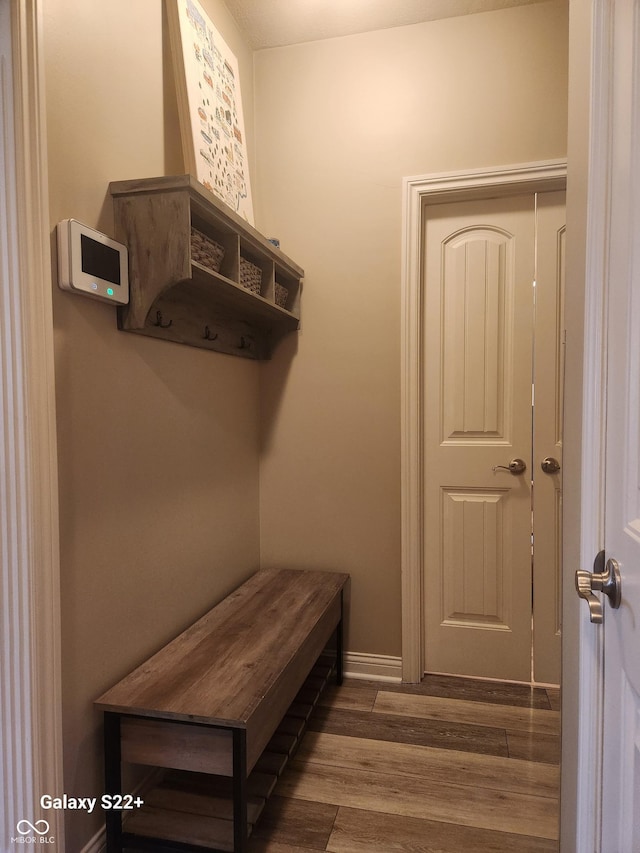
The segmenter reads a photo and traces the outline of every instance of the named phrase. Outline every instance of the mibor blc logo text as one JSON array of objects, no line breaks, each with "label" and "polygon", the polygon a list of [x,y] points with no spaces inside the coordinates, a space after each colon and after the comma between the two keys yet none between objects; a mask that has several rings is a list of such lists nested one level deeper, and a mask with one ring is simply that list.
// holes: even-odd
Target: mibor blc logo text
[{"label": "mibor blc logo text", "polygon": [[35,845],[53,844],[55,840],[49,833],[50,826],[46,820],[38,820],[34,822],[25,819],[21,819],[16,826],[16,836],[11,838],[11,842],[15,844],[37,846]]}]

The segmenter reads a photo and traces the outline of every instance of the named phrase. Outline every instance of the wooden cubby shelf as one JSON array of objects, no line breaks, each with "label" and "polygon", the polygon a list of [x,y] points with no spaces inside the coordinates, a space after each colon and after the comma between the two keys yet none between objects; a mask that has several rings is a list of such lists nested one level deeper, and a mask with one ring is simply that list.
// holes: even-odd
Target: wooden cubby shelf
[{"label": "wooden cubby shelf", "polygon": [[254,359],[268,359],[276,342],[299,327],[301,283],[304,271],[255,229],[189,175],[113,182],[108,187],[114,203],[115,238],[128,246],[130,269],[130,303],[117,309],[119,329],[198,347]]}]

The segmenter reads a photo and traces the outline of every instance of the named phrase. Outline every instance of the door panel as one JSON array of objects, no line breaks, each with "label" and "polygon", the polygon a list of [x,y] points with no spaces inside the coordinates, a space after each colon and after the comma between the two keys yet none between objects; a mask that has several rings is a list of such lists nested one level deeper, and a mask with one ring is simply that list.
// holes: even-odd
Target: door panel
[{"label": "door panel", "polygon": [[539,193],[537,203],[537,258],[535,300],[534,362],[535,394],[533,448],[533,509],[534,531],[533,566],[533,676],[537,682],[559,684],[561,647],[562,499],[562,467],[554,473],[545,473],[540,466],[544,458],[552,457],[562,466],[562,438],[564,381],[564,338],[565,222],[565,192]]},{"label": "door panel", "polygon": [[511,528],[510,507],[505,499],[506,493],[456,492],[442,488],[442,579],[443,597],[442,624],[451,626],[464,625],[477,628],[498,627],[508,630],[511,620],[509,595],[505,595],[508,574],[503,559],[505,532]]},{"label": "door panel", "polygon": [[[425,662],[429,671],[529,681],[531,662],[531,389],[533,340],[534,196],[525,196],[430,206],[425,217],[424,315],[425,340],[424,368],[426,415],[424,427],[425,571]],[[506,466],[514,456],[527,461],[527,473],[516,475],[494,466]]]},{"label": "door panel", "polygon": [[494,443],[496,438],[503,439],[510,409],[507,390],[513,385],[510,376],[505,383],[504,351],[506,330],[505,315],[513,303],[513,237],[507,233],[472,226],[444,240],[442,258],[442,283],[444,294],[441,334],[442,348],[441,376],[444,391],[442,398],[442,442],[464,444],[470,440]]}]

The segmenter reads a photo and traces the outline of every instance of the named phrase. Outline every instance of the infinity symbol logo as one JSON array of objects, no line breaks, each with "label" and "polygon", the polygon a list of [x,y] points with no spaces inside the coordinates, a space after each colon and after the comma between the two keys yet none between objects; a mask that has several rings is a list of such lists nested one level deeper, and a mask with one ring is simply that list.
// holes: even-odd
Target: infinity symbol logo
[{"label": "infinity symbol logo", "polygon": [[30,832],[35,832],[41,835],[46,835],[49,830],[49,823],[44,820],[40,820],[33,824],[27,820],[22,820],[17,823],[16,830],[20,835],[26,835]]}]

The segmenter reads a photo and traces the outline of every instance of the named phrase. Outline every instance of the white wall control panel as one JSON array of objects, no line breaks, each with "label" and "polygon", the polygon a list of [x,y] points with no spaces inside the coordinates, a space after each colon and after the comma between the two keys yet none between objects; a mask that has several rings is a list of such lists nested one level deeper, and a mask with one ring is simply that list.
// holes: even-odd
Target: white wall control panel
[{"label": "white wall control panel", "polygon": [[58,274],[58,283],[60,288],[92,297],[102,301],[125,305],[129,300],[128,251],[126,246],[87,226],[73,219],[66,219],[57,224]]}]

